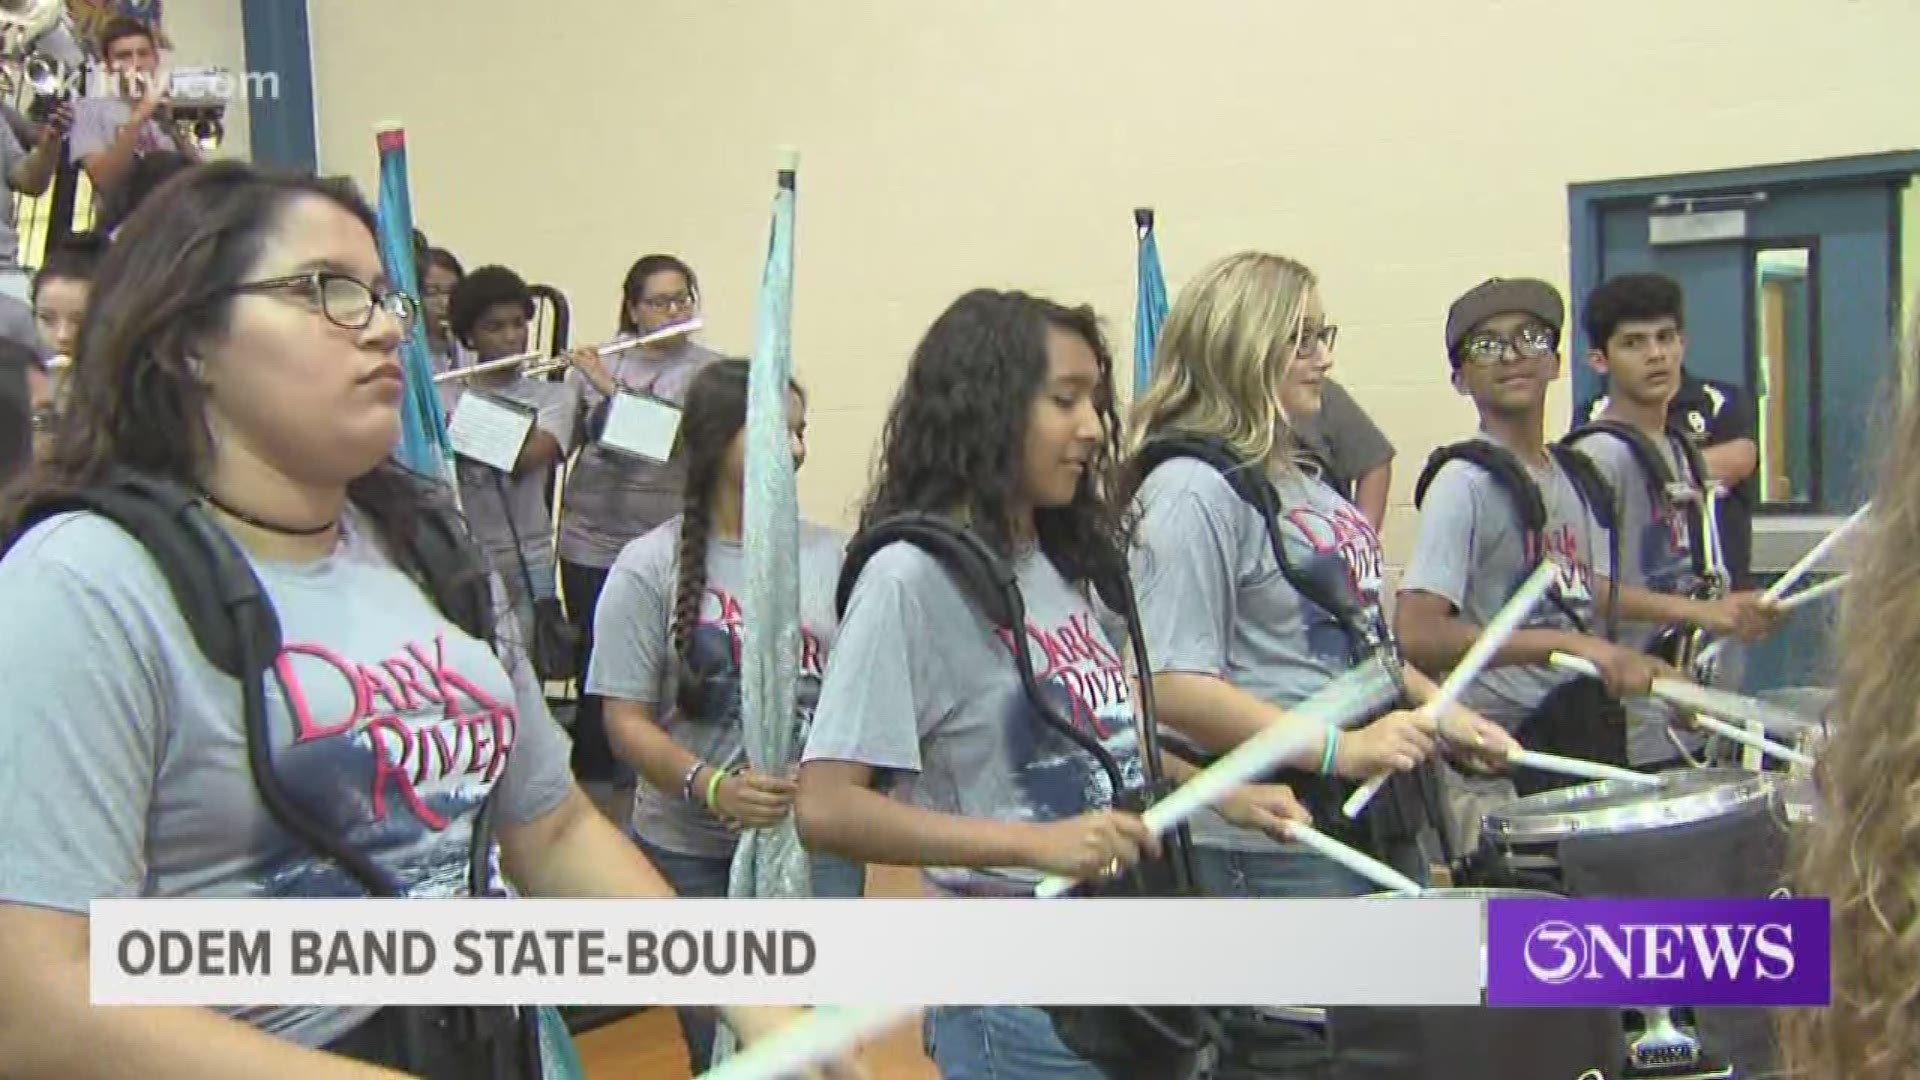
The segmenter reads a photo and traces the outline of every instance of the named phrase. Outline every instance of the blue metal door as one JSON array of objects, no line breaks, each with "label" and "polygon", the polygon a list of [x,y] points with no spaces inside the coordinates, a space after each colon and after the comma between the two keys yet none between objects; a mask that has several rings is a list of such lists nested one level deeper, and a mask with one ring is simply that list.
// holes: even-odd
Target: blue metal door
[{"label": "blue metal door", "polygon": [[[1757,407],[1762,455],[1754,527],[1753,571],[1760,584],[1770,583],[1859,505],[1872,487],[1874,429],[1897,399],[1895,358],[1900,289],[1898,256],[1902,191],[1920,166],[1920,153],[1891,155],[1579,186],[1573,188],[1575,304],[1606,276],[1652,270],[1674,277],[1686,291],[1689,371],[1743,387]],[[1750,691],[1829,683],[1832,605],[1822,602],[1797,611],[1787,629],[1748,653],[1741,685]],[[1575,401],[1587,401],[1601,390],[1585,363],[1573,363]],[[1585,355],[1585,335],[1575,332],[1570,359]]]}]

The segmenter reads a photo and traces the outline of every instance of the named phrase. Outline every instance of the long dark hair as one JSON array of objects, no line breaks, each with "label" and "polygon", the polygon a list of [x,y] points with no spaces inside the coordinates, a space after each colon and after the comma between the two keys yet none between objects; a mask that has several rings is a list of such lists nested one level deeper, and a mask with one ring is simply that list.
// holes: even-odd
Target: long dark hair
[{"label": "long dark hair", "polygon": [[[676,703],[682,716],[693,717],[700,711],[703,674],[692,665],[692,641],[707,583],[707,554],[711,531],[711,503],[730,444],[745,424],[748,404],[749,363],[741,358],[713,362],[702,368],[687,390],[675,451],[686,471],[670,641],[676,662]],[[790,382],[790,391],[804,402],[806,394],[797,382]]]},{"label": "long dark hair", "polygon": [[[243,282],[285,207],[303,197],[325,198],[376,232],[375,215],[349,181],[276,173],[237,161],[222,161],[196,167],[166,183],[130,217],[99,265],[77,343],[66,402],[49,459],[0,504],[0,525],[11,534],[30,500],[97,485],[117,469],[131,470],[198,489],[214,463],[214,444],[206,419],[207,394],[193,367],[198,351],[227,332],[233,287]],[[397,554],[429,489],[389,461],[349,483],[349,494]]]},{"label": "long dark hair", "polygon": [[1081,336],[1094,351],[1101,375],[1096,400],[1103,434],[1068,506],[1036,509],[1034,521],[1040,547],[1066,578],[1080,584],[1125,572],[1127,518],[1110,496],[1119,449],[1120,425],[1114,403],[1111,354],[1091,307],[1069,307],[1023,293],[979,289],[962,295],[936,319],[916,348],[883,430],[879,467],[861,513],[862,529],[904,512],[963,513],[970,527],[1003,556],[1013,556],[1013,506],[1021,481],[1029,412],[1049,372],[1045,333],[1050,326]]},{"label": "long dark hair", "polygon": [[665,254],[651,254],[642,257],[632,264],[624,279],[621,305],[617,316],[619,332],[624,334],[637,332],[638,326],[631,313],[631,307],[643,297],[647,280],[656,273],[676,272],[684,276],[692,294],[697,298],[700,291],[697,277],[691,267],[676,256]]}]

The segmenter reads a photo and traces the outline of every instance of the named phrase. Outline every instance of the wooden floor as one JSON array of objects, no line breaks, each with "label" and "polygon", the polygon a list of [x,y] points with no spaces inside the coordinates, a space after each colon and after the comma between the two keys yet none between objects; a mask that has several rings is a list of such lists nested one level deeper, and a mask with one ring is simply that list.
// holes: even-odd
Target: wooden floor
[{"label": "wooden floor", "polygon": [[[578,1048],[589,1078],[597,1080],[687,1080],[691,1075],[674,1012],[670,1008],[653,1008],[628,1019],[593,1030],[577,1038]],[[938,1080],[937,1072],[921,1050],[918,1023],[910,1023],[878,1040],[865,1059],[873,1080]],[[870,896],[919,896],[916,871],[882,867],[870,871],[867,891]]]}]

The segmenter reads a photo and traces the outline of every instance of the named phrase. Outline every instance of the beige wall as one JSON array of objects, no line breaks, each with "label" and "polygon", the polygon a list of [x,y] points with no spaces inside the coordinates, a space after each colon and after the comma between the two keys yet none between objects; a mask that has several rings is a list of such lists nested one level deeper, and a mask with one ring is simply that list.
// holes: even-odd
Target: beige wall
[{"label": "beige wall", "polygon": [[250,151],[249,110],[242,79],[247,70],[240,0],[169,0],[164,6],[165,28],[174,45],[174,52],[167,58],[172,67],[218,66],[234,74],[239,91],[227,114],[225,138],[215,157],[247,157]]},{"label": "beige wall", "polygon": [[[712,345],[747,350],[778,144],[802,149],[795,339],[798,368],[814,392],[813,455],[801,481],[808,513],[841,523],[860,488],[883,410],[916,336],[947,301],[974,284],[1020,286],[1098,305],[1123,358],[1131,351],[1133,205],[1159,207],[1162,255],[1173,290],[1204,260],[1249,245],[1294,253],[1322,271],[1331,316],[1343,326],[1338,372],[1401,447],[1395,499],[1405,500],[1426,450],[1469,429],[1472,411],[1448,388],[1437,340],[1446,303],[1491,273],[1567,277],[1567,183],[1914,147],[1920,7],[1909,0],[1569,0],[1309,3],[1305,0],[593,0],[541,5],[484,0],[326,0],[312,5],[323,166],[376,182],[375,122],[399,119],[409,128],[415,205],[420,224],[470,262],[503,261],[568,291],[587,339],[610,334],[619,277],[632,258],[652,249],[681,252],[703,273]],[[1411,521],[1402,510],[1389,526],[1389,550],[1405,555]]]}]

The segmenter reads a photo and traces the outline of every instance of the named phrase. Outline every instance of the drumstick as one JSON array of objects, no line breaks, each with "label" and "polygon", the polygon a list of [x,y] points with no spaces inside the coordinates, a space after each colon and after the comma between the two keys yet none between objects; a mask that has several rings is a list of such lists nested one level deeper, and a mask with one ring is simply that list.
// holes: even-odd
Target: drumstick
[{"label": "drumstick", "polygon": [[1621,781],[1646,786],[1660,786],[1663,782],[1659,777],[1596,762],[1515,748],[1508,756],[1510,763],[1515,766],[1595,780]]},{"label": "drumstick", "polygon": [[[1195,775],[1140,816],[1149,831],[1159,837],[1223,799],[1236,788],[1264,776],[1296,754],[1325,738],[1327,727],[1342,727],[1368,714],[1374,707],[1374,697],[1365,680],[1356,682],[1345,675],[1291,710],[1289,721],[1271,725]],[[1069,876],[1049,876],[1036,886],[1036,898],[1051,898],[1065,895],[1077,882]],[[1356,667],[1348,676],[1363,670]]]},{"label": "drumstick", "polygon": [[850,1009],[815,1009],[807,1016],[733,1055],[700,1076],[700,1080],[778,1080],[848,1052],[865,1039],[910,1018],[920,1006],[891,1006]]},{"label": "drumstick", "polygon": [[1777,601],[1853,528],[1862,522],[1871,509],[1871,502],[1863,505],[1824,538],[1767,589],[1763,595],[1767,600]]},{"label": "drumstick", "polygon": [[[1551,559],[1543,561],[1517,592],[1489,623],[1462,659],[1442,683],[1435,697],[1421,708],[1437,725],[1443,716],[1452,709],[1467,688],[1519,628],[1551,586],[1558,569]],[[1355,792],[1343,806],[1343,813],[1349,818],[1356,818],[1385,784],[1389,775],[1383,774],[1370,780]]]},{"label": "drumstick", "polygon": [[[1848,532],[1862,521],[1871,509],[1871,502],[1863,505],[1818,543],[1762,593],[1764,599],[1779,604],[1784,608],[1789,607],[1781,599],[1790,588],[1825,556]],[[1705,668],[1724,648],[1727,640],[1723,638],[1707,645],[1695,660],[1695,666]]]},{"label": "drumstick", "polygon": [[1699,725],[1717,733],[1732,741],[1792,763],[1812,767],[1815,763],[1812,757],[1804,753],[1705,714],[1697,712],[1693,715]]},{"label": "drumstick", "polygon": [[1843,588],[1851,575],[1842,574],[1825,582],[1815,585],[1778,602],[1779,610],[1789,611]]},{"label": "drumstick", "polygon": [[[1743,745],[1769,753],[1788,761],[1811,765],[1812,760],[1800,752],[1704,714],[1709,711],[1739,716],[1764,724],[1769,712],[1777,712],[1762,702],[1726,692],[1669,679],[1654,679],[1652,685],[1653,696],[1692,712],[1701,725]],[[1599,678],[1599,668],[1587,659],[1555,652],[1551,658],[1553,666]]]},{"label": "drumstick", "polygon": [[1410,895],[1422,895],[1425,890],[1416,882],[1388,866],[1306,824],[1290,823],[1289,832],[1291,838],[1358,874],[1371,880],[1385,888]]}]

